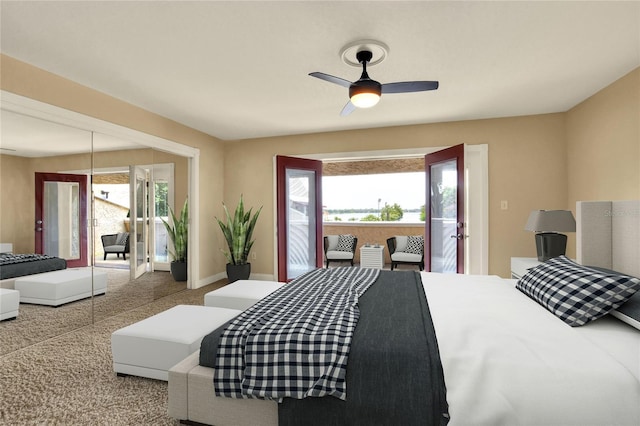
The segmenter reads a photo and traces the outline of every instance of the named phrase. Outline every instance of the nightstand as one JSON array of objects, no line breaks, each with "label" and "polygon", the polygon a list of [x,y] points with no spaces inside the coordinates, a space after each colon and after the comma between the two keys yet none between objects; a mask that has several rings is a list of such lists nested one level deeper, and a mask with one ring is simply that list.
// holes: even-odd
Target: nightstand
[{"label": "nightstand", "polygon": [[542,263],[542,262],[535,258],[515,257],[511,257],[511,278],[518,279],[525,275],[528,269],[532,268]]}]

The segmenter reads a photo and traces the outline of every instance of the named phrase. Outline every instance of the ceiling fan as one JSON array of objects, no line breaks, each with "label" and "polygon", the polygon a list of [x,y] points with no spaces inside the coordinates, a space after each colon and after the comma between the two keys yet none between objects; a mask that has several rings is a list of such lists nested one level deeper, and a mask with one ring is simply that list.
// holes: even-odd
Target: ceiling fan
[{"label": "ceiling fan", "polygon": [[357,108],[368,108],[377,104],[382,94],[402,93],[419,92],[423,91],[436,90],[439,85],[438,81],[418,81],[398,82],[382,84],[369,78],[366,68],[374,54],[368,50],[357,51],[356,58],[363,68],[362,74],[359,80],[353,82],[321,72],[313,72],[308,75],[345,87],[349,89],[349,100],[340,113],[341,116],[347,116]]}]

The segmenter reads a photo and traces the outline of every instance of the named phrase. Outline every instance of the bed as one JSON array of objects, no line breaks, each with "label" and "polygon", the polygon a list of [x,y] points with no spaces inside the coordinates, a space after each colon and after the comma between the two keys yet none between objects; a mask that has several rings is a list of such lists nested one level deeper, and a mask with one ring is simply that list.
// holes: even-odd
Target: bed
[{"label": "bed", "polygon": [[[638,283],[640,257],[637,233],[640,228],[640,202],[615,203],[608,204],[578,203],[576,214],[578,225],[578,260],[604,269],[587,268],[566,258],[558,259],[529,272],[522,282],[491,276],[449,275],[423,272],[418,274],[435,332],[446,392],[446,416],[413,422],[414,424],[547,425],[639,425],[640,419],[640,331],[633,326],[640,324],[634,316],[633,303],[639,302]],[[286,397],[281,404],[272,400],[216,397],[213,388],[214,368],[200,365],[201,354],[196,353],[169,370],[169,415],[180,420],[220,425],[260,424],[265,425],[289,424],[282,412],[289,406]],[[609,313],[583,325],[584,316],[599,316],[609,308],[586,306],[584,315],[574,308],[555,311],[534,297],[560,266],[578,269],[560,278],[566,281],[571,274],[586,274],[581,278],[623,282],[613,296],[600,298],[616,308],[618,318]],[[320,416],[326,409],[312,407],[328,399],[330,405],[339,405],[335,397],[307,398],[311,404],[301,409],[313,414],[304,424],[327,424]],[[396,382],[386,390],[389,404],[393,410],[414,392],[413,384],[404,384],[407,391],[398,395]],[[364,420],[361,424],[398,424],[396,417],[380,414],[374,422]],[[370,376],[383,374],[381,369],[371,368]],[[398,323],[398,331],[404,331],[404,323]],[[349,400],[349,378],[347,374],[347,400]],[[563,286],[555,282],[552,291]],[[343,424],[359,424],[357,419]]]},{"label": "bed", "polygon": [[65,269],[67,268],[66,260],[61,258],[42,254],[24,254],[0,253],[0,280],[3,288],[9,288],[8,285],[12,285],[14,279],[23,276]]}]

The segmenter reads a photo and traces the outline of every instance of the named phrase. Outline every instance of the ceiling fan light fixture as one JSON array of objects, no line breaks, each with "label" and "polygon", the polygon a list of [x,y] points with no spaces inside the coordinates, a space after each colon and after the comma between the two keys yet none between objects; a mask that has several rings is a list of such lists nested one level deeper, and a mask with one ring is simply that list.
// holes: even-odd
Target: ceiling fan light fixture
[{"label": "ceiling fan light fixture", "polygon": [[350,97],[352,103],[359,108],[369,108],[375,106],[378,102],[380,98],[379,94],[374,93],[362,92],[363,93],[358,93]]},{"label": "ceiling fan light fixture", "polygon": [[349,92],[350,100],[353,105],[359,108],[370,108],[377,104],[380,99],[381,93],[381,85],[376,81],[368,79],[362,79],[350,85]]}]

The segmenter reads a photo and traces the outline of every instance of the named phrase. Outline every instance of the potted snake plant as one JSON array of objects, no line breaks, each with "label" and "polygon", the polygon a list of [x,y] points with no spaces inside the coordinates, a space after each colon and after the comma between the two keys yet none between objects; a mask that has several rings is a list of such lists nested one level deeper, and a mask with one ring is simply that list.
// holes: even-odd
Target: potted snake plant
[{"label": "potted snake plant", "polygon": [[252,236],[257,220],[262,209],[261,206],[252,216],[252,208],[245,212],[242,194],[233,215],[232,216],[223,201],[224,210],[226,218],[226,223],[215,217],[218,223],[226,241],[228,250],[222,250],[228,261],[226,267],[227,275],[230,282],[249,278],[251,271],[251,265],[248,261],[250,251],[254,243]]},{"label": "potted snake plant", "polygon": [[167,231],[169,238],[173,245],[173,252],[170,248],[169,251],[173,259],[170,265],[171,273],[176,281],[187,281],[187,258],[188,236],[188,199],[185,202],[179,216],[175,215],[173,210],[169,207],[172,224],[169,224],[166,220],[161,219]]}]

